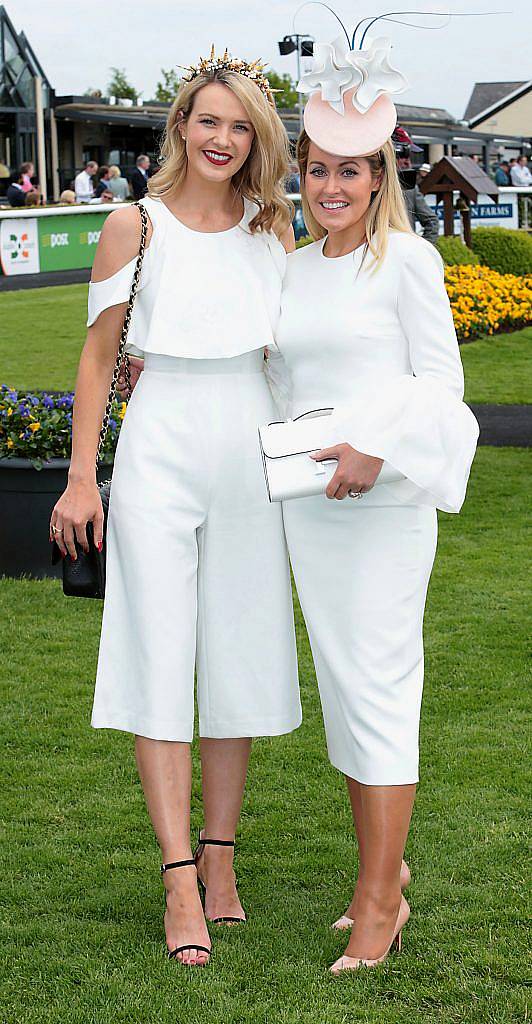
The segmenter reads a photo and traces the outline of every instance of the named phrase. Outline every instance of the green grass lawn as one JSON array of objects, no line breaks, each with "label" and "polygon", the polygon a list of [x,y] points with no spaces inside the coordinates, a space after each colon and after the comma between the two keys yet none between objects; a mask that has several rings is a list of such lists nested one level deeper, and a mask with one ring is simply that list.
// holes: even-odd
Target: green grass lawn
[{"label": "green grass lawn", "polygon": [[[74,387],[78,361],[85,335],[87,285],[69,285],[56,287],[4,293],[0,295],[0,314],[2,325],[0,336],[0,382],[19,388],[69,389]],[[531,371],[532,327],[511,334],[488,337],[460,347],[466,378],[466,401],[473,403],[489,402],[516,403],[532,402]]]},{"label": "green grass lawn", "polygon": [[532,326],[515,332],[482,338],[470,343],[461,345],[460,349],[466,381],[466,400],[472,403],[532,403]]},{"label": "green grass lawn", "polygon": [[[426,686],[422,720],[422,778],[407,850],[414,877],[409,894],[413,915],[404,935],[404,952],[376,971],[333,978],[326,968],[342,951],[344,940],[328,928],[350,899],[354,873],[354,840],[343,779],[327,763],[315,679],[299,611],[297,616],[304,723],[294,735],[255,743],[239,837],[237,871],[249,922],[246,928],[214,931],[214,955],[207,969],[189,972],[164,958],[162,919],[163,901],[158,854],[136,773],[131,735],[89,728],[101,609],[101,603],[64,598],[57,581],[1,581],[3,798],[1,836],[2,1024],[382,1024],[507,1024],[528,1020],[524,991],[527,792],[525,625],[527,503],[523,483],[530,460],[525,450],[483,448],[474,463],[468,499],[460,516],[440,516],[439,549],[429,593],[426,621]],[[200,786],[196,760],[193,790],[193,825],[201,825]]]},{"label": "green grass lawn", "polygon": [[0,293],[0,382],[19,388],[48,388],[52,390],[73,389],[80,355],[86,333],[87,285],[80,284]]}]

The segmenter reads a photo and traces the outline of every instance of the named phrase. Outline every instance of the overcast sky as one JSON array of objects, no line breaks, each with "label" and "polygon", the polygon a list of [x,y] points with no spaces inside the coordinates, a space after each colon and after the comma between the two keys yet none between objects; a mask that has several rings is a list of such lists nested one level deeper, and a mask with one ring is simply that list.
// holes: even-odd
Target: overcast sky
[{"label": "overcast sky", "polygon": [[[153,96],[161,69],[197,61],[199,55],[207,55],[212,41],[220,51],[227,45],[233,54],[251,59],[261,56],[273,69],[296,76],[296,56],[279,57],[277,41],[294,30],[293,20],[299,4],[282,0],[135,0],[81,3],[77,0],[5,0],[4,5],[17,31],[24,30],[57,94],[80,94],[90,87],[106,90],[111,66],[125,68],[129,80],[147,100]],[[402,6],[411,10],[460,12],[505,11],[492,17],[456,17],[441,31],[425,31],[383,23],[373,29],[372,35],[388,34],[394,43],[393,63],[407,76],[411,88],[400,97],[400,102],[445,108],[456,117],[461,119],[475,81],[531,80],[532,76],[531,36],[532,26],[531,0],[461,0],[450,0],[449,5],[411,2]],[[316,5],[306,5],[296,16],[294,29],[328,43],[342,32],[332,15]],[[330,2],[350,31],[360,18],[390,10],[387,4],[338,2]],[[425,24],[437,24],[445,19],[426,18]]]}]

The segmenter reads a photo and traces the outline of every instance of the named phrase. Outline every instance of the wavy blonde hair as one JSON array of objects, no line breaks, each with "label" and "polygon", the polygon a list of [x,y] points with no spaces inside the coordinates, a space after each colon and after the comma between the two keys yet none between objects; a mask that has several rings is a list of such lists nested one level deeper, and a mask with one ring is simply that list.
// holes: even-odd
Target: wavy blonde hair
[{"label": "wavy blonde hair", "polygon": [[[413,233],[408,217],[404,198],[398,175],[395,153],[391,140],[387,140],[381,150],[363,157],[368,161],[373,178],[380,177],[380,183],[372,194],[366,215],[366,231],[367,245],[364,258],[369,250],[373,256],[374,270],[381,264],[387,251],[388,231],[392,229],[408,233]],[[300,186],[304,219],[314,241],[323,238],[327,233],[315,218],[310,209],[305,188],[305,177],[307,172],[309,151],[311,140],[304,129],[299,137],[297,145],[297,158],[300,170],[301,182]]]},{"label": "wavy blonde hair", "polygon": [[275,108],[254,82],[234,71],[216,70],[210,73],[197,75],[191,82],[183,83],[170,110],[161,147],[161,167],[149,181],[147,190],[152,197],[174,195],[181,187],[187,172],[186,145],[178,127],[190,117],[197,94],[208,84],[218,82],[228,87],[244,106],[255,132],[250,152],[244,164],[234,175],[232,181],[235,190],[244,198],[255,202],[260,208],[249,224],[250,231],[274,231],[279,237],[287,230],[293,215],[293,204],[285,197],[284,182],[288,174],[290,158],[288,139],[282,122]]}]

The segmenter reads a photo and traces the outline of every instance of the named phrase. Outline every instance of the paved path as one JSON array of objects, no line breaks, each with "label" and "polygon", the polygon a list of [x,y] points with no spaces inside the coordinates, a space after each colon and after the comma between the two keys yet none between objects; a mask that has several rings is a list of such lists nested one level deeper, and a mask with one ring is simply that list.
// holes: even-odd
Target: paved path
[{"label": "paved path", "polygon": [[0,275],[0,292],[35,288],[88,282],[90,278],[91,268],[81,268],[81,269],[45,272],[29,275],[18,275],[8,276]]},{"label": "paved path", "polygon": [[532,447],[532,405],[496,404],[470,405],[480,425],[480,434],[479,445]]}]

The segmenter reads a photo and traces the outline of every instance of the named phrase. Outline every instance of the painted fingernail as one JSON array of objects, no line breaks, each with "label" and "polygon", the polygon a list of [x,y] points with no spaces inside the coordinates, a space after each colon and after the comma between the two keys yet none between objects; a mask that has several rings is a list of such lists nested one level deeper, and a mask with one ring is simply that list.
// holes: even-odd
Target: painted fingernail
[{"label": "painted fingernail", "polygon": [[98,551],[101,552],[103,547],[103,541],[100,541],[97,546],[98,547]]},{"label": "painted fingernail", "polygon": [[66,552],[60,552],[62,558],[63,560],[66,556]]}]

